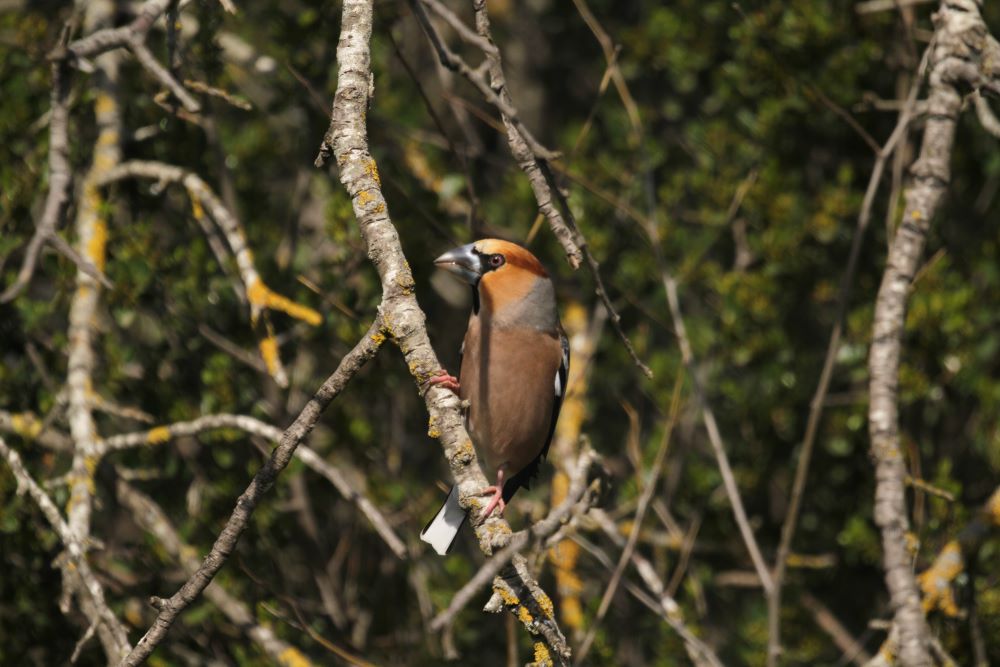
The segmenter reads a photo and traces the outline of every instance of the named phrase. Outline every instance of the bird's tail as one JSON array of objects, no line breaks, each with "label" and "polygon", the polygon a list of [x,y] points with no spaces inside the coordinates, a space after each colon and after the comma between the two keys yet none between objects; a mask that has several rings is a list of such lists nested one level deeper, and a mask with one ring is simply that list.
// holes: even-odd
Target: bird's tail
[{"label": "bird's tail", "polygon": [[458,486],[453,486],[445,502],[420,534],[420,539],[431,545],[438,555],[445,555],[449,552],[460,529],[466,518],[466,512],[459,504]]}]

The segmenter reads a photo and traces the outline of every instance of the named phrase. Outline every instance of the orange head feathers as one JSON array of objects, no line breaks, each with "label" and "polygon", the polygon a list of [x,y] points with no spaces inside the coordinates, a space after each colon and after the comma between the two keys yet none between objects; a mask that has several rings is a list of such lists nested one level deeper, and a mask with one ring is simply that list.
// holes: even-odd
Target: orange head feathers
[{"label": "orange head feathers", "polygon": [[[509,306],[535,301],[532,297],[540,290],[547,295],[553,292],[547,273],[541,263],[531,252],[516,244],[498,239],[485,239],[457,248],[442,255],[435,260],[436,265],[450,272],[471,285],[474,293],[475,311],[483,304],[489,313],[498,314]],[[554,311],[554,296],[551,304]]]}]

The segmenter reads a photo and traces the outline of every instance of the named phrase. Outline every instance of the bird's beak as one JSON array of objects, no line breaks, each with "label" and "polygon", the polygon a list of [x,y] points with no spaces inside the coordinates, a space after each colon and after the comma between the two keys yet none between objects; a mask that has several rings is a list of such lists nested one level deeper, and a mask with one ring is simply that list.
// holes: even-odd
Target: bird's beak
[{"label": "bird's beak", "polygon": [[476,285],[482,275],[482,264],[480,255],[474,250],[474,244],[467,244],[444,253],[434,261],[435,265],[451,273],[471,285]]}]

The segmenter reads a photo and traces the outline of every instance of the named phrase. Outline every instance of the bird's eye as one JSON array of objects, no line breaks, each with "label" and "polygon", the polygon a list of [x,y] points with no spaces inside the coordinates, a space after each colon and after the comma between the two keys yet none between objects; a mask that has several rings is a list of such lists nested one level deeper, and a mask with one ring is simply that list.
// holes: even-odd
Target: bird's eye
[{"label": "bird's eye", "polygon": [[505,257],[501,254],[492,254],[489,258],[489,263],[491,267],[496,268],[501,267],[505,262]]}]

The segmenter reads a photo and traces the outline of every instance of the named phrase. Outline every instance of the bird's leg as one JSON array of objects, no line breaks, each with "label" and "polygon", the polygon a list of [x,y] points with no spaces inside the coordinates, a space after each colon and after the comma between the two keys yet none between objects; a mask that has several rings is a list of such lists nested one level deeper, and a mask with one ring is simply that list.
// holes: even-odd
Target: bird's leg
[{"label": "bird's leg", "polygon": [[437,374],[429,378],[425,383],[427,389],[435,385],[452,391],[456,393],[460,390],[459,379],[451,375],[444,369],[440,369]]},{"label": "bird's leg", "polygon": [[506,504],[503,498],[503,484],[505,473],[505,466],[500,466],[497,470],[497,480],[495,485],[487,487],[477,494],[479,496],[492,494],[492,498],[480,518],[477,525],[483,523],[491,514],[495,508],[499,507],[499,513],[502,517]]}]

